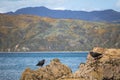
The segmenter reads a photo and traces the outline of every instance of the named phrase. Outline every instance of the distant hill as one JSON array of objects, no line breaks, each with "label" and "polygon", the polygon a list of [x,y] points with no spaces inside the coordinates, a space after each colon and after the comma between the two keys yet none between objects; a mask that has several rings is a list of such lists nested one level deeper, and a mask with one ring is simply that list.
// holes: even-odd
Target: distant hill
[{"label": "distant hill", "polygon": [[64,10],[52,10],[45,7],[26,7],[28,8],[23,8],[18,10],[15,12],[9,12],[5,14],[27,14],[40,16],[45,17],[57,18],[61,19],[65,18],[63,19],[77,19],[91,21],[100,21],[105,22],[103,21],[108,22],[118,22],[119,24],[120,20],[120,12],[115,11],[111,9],[107,10],[99,11],[85,12],[87,11],[78,11]]},{"label": "distant hill", "polygon": [[120,48],[120,24],[101,23],[99,22],[91,22],[79,20],[65,19],[55,19],[42,17],[29,15],[10,15],[0,14],[0,51],[77,51],[90,50],[94,47],[96,46],[112,48],[112,47],[116,48]]}]

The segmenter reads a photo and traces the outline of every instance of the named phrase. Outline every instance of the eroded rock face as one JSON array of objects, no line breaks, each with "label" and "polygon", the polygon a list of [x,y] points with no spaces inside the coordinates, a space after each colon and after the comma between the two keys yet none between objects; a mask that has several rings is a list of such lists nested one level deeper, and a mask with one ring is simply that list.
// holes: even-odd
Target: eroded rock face
[{"label": "eroded rock face", "polygon": [[60,78],[63,77],[69,76],[72,72],[70,68],[60,62],[59,59],[53,59],[50,64],[44,67],[40,68],[36,70],[35,71],[30,69],[31,68],[28,68],[23,72],[20,80],[55,80]]},{"label": "eroded rock face", "polygon": [[79,70],[78,70],[74,73],[74,77],[81,77],[87,80],[120,80],[120,49],[105,49],[97,47],[95,48],[91,51],[96,52],[97,52],[102,54],[102,58],[101,58],[97,60],[96,60],[89,54],[88,53],[87,62],[85,64],[81,64]]}]

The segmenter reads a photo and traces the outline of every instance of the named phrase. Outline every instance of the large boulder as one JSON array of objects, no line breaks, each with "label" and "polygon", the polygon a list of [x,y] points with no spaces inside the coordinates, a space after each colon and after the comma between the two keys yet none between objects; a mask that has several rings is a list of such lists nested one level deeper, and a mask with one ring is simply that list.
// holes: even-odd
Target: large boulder
[{"label": "large boulder", "polygon": [[53,59],[50,63],[50,64],[40,68],[36,70],[32,70],[29,68],[28,68],[23,72],[20,80],[54,80],[58,79],[62,77],[66,77],[70,75],[71,73],[72,75],[72,72],[70,68],[60,62],[59,59]]},{"label": "large boulder", "polygon": [[95,48],[91,51],[95,52],[103,54],[102,55],[102,56],[101,58],[96,60],[89,54],[88,54],[87,58],[87,62],[85,64],[81,64],[79,70],[78,70],[74,73],[74,77],[78,77],[83,78],[86,80],[120,80],[120,49],[105,49],[97,47]]}]

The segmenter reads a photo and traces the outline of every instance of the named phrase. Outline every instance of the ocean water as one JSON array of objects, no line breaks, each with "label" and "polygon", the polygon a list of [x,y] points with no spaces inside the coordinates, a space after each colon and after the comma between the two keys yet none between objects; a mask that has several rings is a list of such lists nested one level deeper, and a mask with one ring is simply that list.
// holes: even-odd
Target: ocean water
[{"label": "ocean water", "polygon": [[0,53],[0,80],[19,80],[23,71],[28,67],[34,70],[38,68],[40,68],[35,65],[39,62],[37,61],[39,61],[43,59],[47,60],[46,61],[44,66],[48,64],[49,64],[52,59],[56,58],[60,59],[61,62],[66,65],[72,69],[72,72],[75,72],[78,68],[79,64],[82,63],[86,62],[87,52],[74,52],[76,53],[72,52],[73,53],[69,52],[53,52],[55,53],[51,52],[35,52],[37,53],[29,52],[31,53],[27,52],[29,53],[14,53],[16,54],[12,53]]}]

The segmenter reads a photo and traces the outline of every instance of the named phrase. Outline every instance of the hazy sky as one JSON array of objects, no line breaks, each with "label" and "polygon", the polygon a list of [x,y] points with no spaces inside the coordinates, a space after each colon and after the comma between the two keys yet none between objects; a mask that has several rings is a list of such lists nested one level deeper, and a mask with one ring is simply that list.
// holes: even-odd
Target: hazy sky
[{"label": "hazy sky", "polygon": [[89,11],[98,10],[113,9],[120,12],[120,0],[0,0],[0,13],[2,13],[10,11],[16,11],[18,9],[26,7],[35,7],[44,6],[51,9],[56,9],[65,10],[63,9],[72,10],[78,10]]}]

